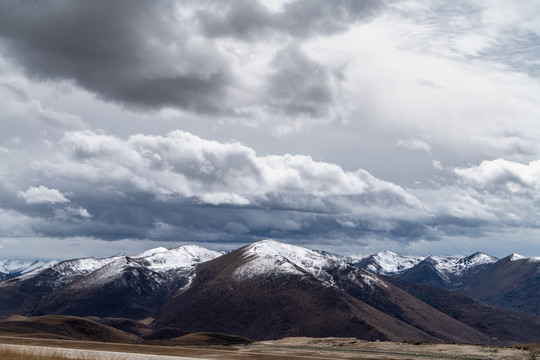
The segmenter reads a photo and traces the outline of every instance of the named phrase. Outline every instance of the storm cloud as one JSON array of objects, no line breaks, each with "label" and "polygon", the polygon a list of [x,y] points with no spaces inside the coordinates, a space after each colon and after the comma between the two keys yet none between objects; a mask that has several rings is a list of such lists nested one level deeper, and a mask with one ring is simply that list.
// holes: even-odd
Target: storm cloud
[{"label": "storm cloud", "polygon": [[285,2],[278,10],[273,10],[257,1],[242,0],[233,2],[215,2],[211,8],[198,10],[197,16],[207,34],[213,37],[221,37],[230,36],[246,40],[256,41],[257,37],[277,33],[298,37],[306,37],[323,34],[327,35],[347,30],[350,26],[360,21],[364,21],[375,15],[385,4],[379,0],[356,1],[352,0],[337,0],[329,2],[322,2],[314,6],[310,0],[301,0],[290,2]]},{"label": "storm cloud", "polygon": [[211,42],[194,36],[176,12],[176,2],[167,0],[147,1],[50,1],[24,1],[17,2],[1,2],[0,7],[0,34],[5,56],[23,67],[30,76],[43,80],[69,80],[93,92],[103,99],[141,107],[153,107],[174,106],[204,112],[221,111],[224,105],[222,99],[230,82],[227,62]]},{"label": "storm cloud", "polygon": [[[391,232],[394,225],[428,216],[426,206],[402,188],[376,178],[364,170],[349,172],[334,164],[315,161],[309,156],[292,155],[276,156],[257,156],[254,150],[238,143],[222,143],[205,140],[184,131],[174,131],[165,136],[134,135],[126,139],[84,130],[83,132],[67,132],[55,147],[53,158],[33,163],[30,172],[45,184],[53,183],[61,189],[51,189],[44,185],[30,186],[27,191],[18,190],[18,197],[31,206],[37,204],[50,204],[38,210],[37,218],[50,219],[50,223],[40,222],[29,227],[48,236],[65,236],[124,237],[176,239],[179,235],[188,233],[194,239],[222,239],[237,236],[253,239],[270,236],[282,238],[293,237],[306,238],[331,232],[341,232],[350,236],[358,232]],[[31,210],[19,205],[18,210],[24,213]],[[70,194],[70,200],[62,194]]]},{"label": "storm cloud", "polygon": [[[197,2],[164,0],[152,1],[90,1],[48,0],[39,2],[25,0],[18,2],[3,2],[0,6],[0,38],[4,56],[23,68],[29,76],[42,80],[63,80],[72,82],[94,93],[103,100],[117,102],[133,109],[173,107],[199,113],[235,114],[238,110],[228,93],[242,84],[236,81],[231,57],[212,38],[228,36],[245,39],[250,36],[270,36],[266,30],[289,36],[305,36],[334,33],[345,30],[358,21],[368,19],[381,5],[380,0],[360,1],[341,0],[315,6],[304,0],[285,4],[281,11],[275,12],[257,1],[216,2],[212,1]],[[309,101],[329,101],[325,70],[294,50],[287,61],[282,54],[277,59],[277,73],[271,81],[276,83],[268,95],[276,95],[268,101],[271,107],[294,94],[295,81],[300,80],[299,101],[308,103],[294,108],[292,104],[277,105],[294,115],[299,112],[322,114]],[[299,60],[309,67],[300,72],[302,63],[292,64],[293,60]],[[319,80],[323,81],[322,89],[316,90],[313,85]],[[262,97],[255,102],[266,104]],[[295,75],[290,79],[285,78],[289,74]],[[291,87],[289,91],[277,89]]]},{"label": "storm cloud", "polygon": [[39,254],[55,246],[75,256],[108,255],[113,252],[138,252],[150,247],[195,242],[221,249],[268,237],[344,253],[364,254],[384,249],[411,254],[466,255],[479,250],[501,257],[515,251],[538,257],[540,126],[540,96],[538,3],[528,0],[516,2],[456,0],[450,4],[434,0],[359,1],[263,0],[216,1],[170,0],[144,1],[23,0],[0,2],[0,248],[3,253],[24,255],[30,242]]},{"label": "storm cloud", "polygon": [[[204,139],[184,131],[173,131],[164,136],[136,134],[126,138],[86,130],[68,132],[53,146],[50,158],[33,162],[18,175],[18,186],[25,186],[15,191],[20,202],[11,197],[11,208],[4,209],[4,216],[19,219],[21,233],[30,233],[48,237],[80,237],[110,240],[125,239],[152,239],[156,241],[175,241],[182,239],[204,242],[227,243],[247,242],[269,237],[302,243],[333,243],[335,238],[341,241],[356,241],[373,237],[406,243],[422,240],[437,241],[449,236],[485,236],[503,226],[534,227],[534,216],[525,212],[537,213],[535,202],[524,195],[522,201],[503,201],[497,195],[497,187],[535,171],[535,164],[525,165],[497,162],[483,164],[476,168],[452,170],[458,175],[453,185],[438,189],[409,191],[395,184],[376,178],[365,170],[347,171],[338,165],[314,160],[310,156],[288,154],[258,156],[254,149],[236,142],[223,143]],[[16,190],[3,187],[2,193]],[[17,228],[8,227],[8,232],[16,232]]]}]

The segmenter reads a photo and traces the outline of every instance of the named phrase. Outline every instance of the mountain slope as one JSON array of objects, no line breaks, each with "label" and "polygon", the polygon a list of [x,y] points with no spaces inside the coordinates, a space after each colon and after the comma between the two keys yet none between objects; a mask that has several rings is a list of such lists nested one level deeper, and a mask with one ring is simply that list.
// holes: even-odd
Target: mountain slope
[{"label": "mountain slope", "polygon": [[[343,262],[335,261],[313,251],[268,240],[249,245],[198,266],[192,284],[187,288],[172,293],[158,314],[153,326],[158,327],[180,327],[189,331],[204,331],[232,333],[254,339],[272,339],[289,336],[353,336],[363,339],[374,340],[445,341],[470,341],[488,343],[492,340],[480,332],[447,316],[372,274]],[[392,294],[393,304],[386,303],[381,309],[374,308],[383,302],[380,296],[387,297]],[[437,321],[446,322],[445,328],[436,325]],[[371,304],[361,300],[372,299]]]},{"label": "mountain slope", "polygon": [[168,250],[163,248],[153,249],[138,255],[140,258],[121,257],[75,281],[43,297],[31,314],[37,315],[50,314],[61,314],[83,316],[114,317],[121,317],[138,319],[152,316],[161,304],[171,288],[181,288],[189,283],[191,274],[195,266],[199,263],[216,257],[222,254],[193,245]]},{"label": "mountain slope", "polygon": [[29,272],[38,269],[44,265],[45,265],[45,262],[37,260],[32,260],[28,261],[24,260],[0,260],[0,274],[6,274],[11,277],[15,277]]},{"label": "mountain slope", "polygon": [[7,335],[64,339],[124,343],[136,343],[142,341],[139,337],[133,334],[128,333],[107,325],[100,324],[92,320],[69,316],[43,316],[17,320],[0,321],[0,333]]},{"label": "mountain slope", "polygon": [[139,261],[126,257],[122,257],[83,277],[43,297],[32,311],[32,315],[56,314],[105,317],[110,316],[133,318],[144,318],[154,313],[167,293],[164,277],[160,274],[148,269],[141,265]]},{"label": "mountain slope", "polygon": [[[39,269],[0,283],[0,315],[8,315],[16,312],[35,315],[51,314],[89,316],[106,324],[116,324],[123,329],[148,338],[165,338],[170,334],[182,335],[185,331],[235,334],[258,340],[295,336],[325,337],[330,336],[357,337],[361,339],[425,342],[461,342],[489,344],[537,342],[540,329],[540,318],[500,309],[442,289],[412,283],[367,271],[348,259],[270,240],[264,240],[233,251],[225,255],[193,245],[168,250],[164,248],[151,249],[133,257],[121,256],[101,259],[87,258],[48,264]],[[393,276],[418,276],[418,281],[433,281],[436,285],[470,293],[474,296],[486,296],[487,301],[512,301],[513,306],[530,311],[526,306],[537,305],[540,267],[540,259],[525,259],[515,255],[498,261],[480,252],[464,258],[449,258],[432,256],[425,258],[408,258],[384,251],[360,266],[379,264],[375,269]],[[139,326],[133,319],[156,317],[150,327]]]},{"label": "mountain slope", "polygon": [[540,258],[525,258],[513,255],[510,255],[473,274],[468,274],[462,277],[460,283],[452,285],[451,290],[486,303],[503,308],[529,314],[540,316],[540,276]]},{"label": "mountain slope", "polygon": [[52,262],[40,268],[22,275],[15,278],[9,279],[0,283],[0,316],[5,315],[10,315],[14,313],[25,313],[36,305],[43,296],[72,282],[116,259],[116,257],[102,259],[90,258],[86,258],[62,261],[63,262]]},{"label": "mountain slope", "polygon": [[514,254],[500,260],[482,253],[478,253],[462,258],[449,258],[433,256],[428,257],[414,266],[399,272],[386,272],[386,275],[412,283],[427,285],[449,290],[498,307],[523,313],[540,316],[540,276],[540,258],[527,258]]},{"label": "mountain slope", "polygon": [[390,282],[434,308],[476,329],[485,333],[495,339],[507,339],[507,341],[514,343],[525,343],[538,341],[540,330],[540,317],[536,317],[522,314],[488,305],[459,294],[453,293],[434,287],[406,282],[398,279],[387,277],[386,281]]},{"label": "mountain slope", "polygon": [[[182,287],[190,281],[190,274],[198,263],[220,256],[221,253],[193,245],[189,245],[169,250],[162,248],[151,249],[132,258],[120,256],[105,258],[85,258],[49,263],[38,269],[0,283],[0,315],[9,315],[13,313],[25,313],[42,314],[53,313],[75,315],[132,316],[141,316],[155,311],[170,287]],[[121,299],[132,305],[123,310]],[[97,302],[105,306],[100,311],[97,306]],[[98,282],[101,287],[95,287]],[[112,300],[105,300],[110,296]],[[92,306],[96,309],[91,311]],[[128,267],[123,267],[121,263]]]}]

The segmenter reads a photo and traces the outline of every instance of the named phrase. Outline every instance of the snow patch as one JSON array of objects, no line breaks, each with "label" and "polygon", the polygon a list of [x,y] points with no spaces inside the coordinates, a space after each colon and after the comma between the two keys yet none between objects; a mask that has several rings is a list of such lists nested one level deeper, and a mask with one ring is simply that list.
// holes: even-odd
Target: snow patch
[{"label": "snow patch", "polygon": [[370,287],[374,287],[375,285],[379,286],[388,287],[387,284],[377,277],[367,273],[364,272],[360,274],[360,276],[365,284]]},{"label": "snow patch", "polygon": [[299,268],[308,273],[317,277],[323,272],[324,268],[333,263],[332,260],[317,252],[298,246],[281,243],[271,239],[267,239],[249,245],[244,248],[244,255],[250,260],[236,270],[234,276],[240,279],[250,278],[261,275],[274,273],[285,274],[304,274]]},{"label": "snow patch", "polygon": [[132,267],[134,261],[127,257],[121,257],[107,264],[79,280],[74,282],[70,285],[73,289],[78,290],[99,287],[116,279],[122,276],[123,272],[130,267]]},{"label": "snow patch", "polygon": [[140,253],[132,257],[133,258],[141,258],[151,256],[156,254],[163,253],[168,251],[169,250],[164,247],[159,247],[151,249],[150,249]]},{"label": "snow patch", "polygon": [[373,263],[368,264],[366,268],[370,271],[381,274],[387,274],[400,272],[413,267],[426,258],[422,257],[402,256],[390,251],[382,251],[368,257]]},{"label": "snow patch", "polygon": [[[137,257],[137,259],[142,260],[143,264],[150,269],[159,272],[163,272],[178,269],[192,268],[199,264],[213,259],[222,255],[221,253],[195,245],[188,245],[169,250],[165,249],[165,251],[157,251],[148,255]],[[161,250],[165,248],[157,248]]]},{"label": "snow patch", "polygon": [[27,273],[40,268],[46,263],[42,261],[30,260],[2,260],[0,263],[0,272],[12,275],[18,275]]}]

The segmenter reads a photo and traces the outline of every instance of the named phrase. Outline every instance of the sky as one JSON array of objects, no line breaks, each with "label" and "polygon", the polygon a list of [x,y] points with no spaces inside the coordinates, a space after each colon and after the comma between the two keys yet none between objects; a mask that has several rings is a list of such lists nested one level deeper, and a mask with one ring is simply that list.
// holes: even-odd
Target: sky
[{"label": "sky", "polygon": [[364,256],[384,249],[407,255],[467,255],[479,251],[501,257],[514,253],[540,257],[540,2],[532,0],[335,0],[331,1],[301,0],[153,0],[0,0],[0,258],[55,259],[134,253],[157,246],[173,247],[192,243],[213,249],[229,250],[266,238],[346,255]]}]

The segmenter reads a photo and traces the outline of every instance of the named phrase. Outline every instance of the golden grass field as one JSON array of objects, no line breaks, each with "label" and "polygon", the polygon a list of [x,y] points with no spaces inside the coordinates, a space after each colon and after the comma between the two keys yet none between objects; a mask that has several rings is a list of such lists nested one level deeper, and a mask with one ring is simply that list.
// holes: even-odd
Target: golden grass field
[{"label": "golden grass field", "polygon": [[70,358],[64,356],[60,353],[50,354],[45,354],[40,351],[23,349],[24,348],[7,348],[0,345],[0,359],[7,360],[66,360]]},{"label": "golden grass field", "polygon": [[[537,358],[537,347],[526,349],[491,347],[472,345],[444,344],[423,344],[419,345],[402,343],[382,342],[363,342],[355,339],[333,338],[316,339],[308,338],[289,338],[275,341],[258,343],[246,346],[156,346],[72,341],[61,340],[0,337],[0,359],[5,360],[65,360],[69,359],[92,360],[114,360],[147,359],[159,355],[207,359],[277,360],[344,359],[398,360],[424,358],[428,359],[507,360],[529,360]],[[42,349],[27,349],[36,346],[50,346]],[[107,352],[99,355],[95,350]],[[72,352],[67,356],[63,351]],[[359,351],[342,351],[346,349]]]}]

